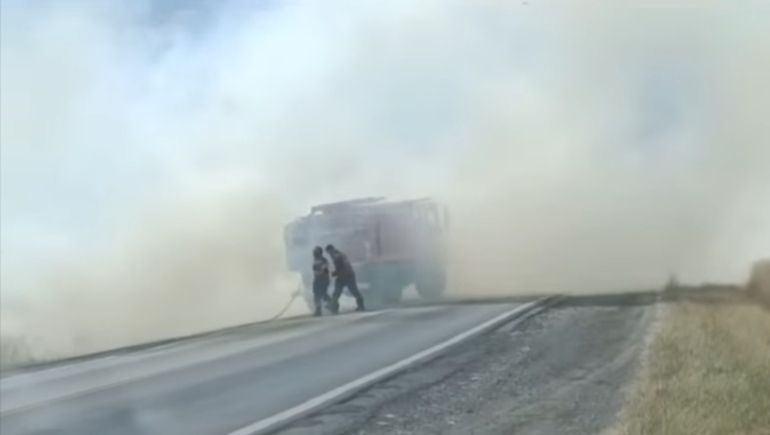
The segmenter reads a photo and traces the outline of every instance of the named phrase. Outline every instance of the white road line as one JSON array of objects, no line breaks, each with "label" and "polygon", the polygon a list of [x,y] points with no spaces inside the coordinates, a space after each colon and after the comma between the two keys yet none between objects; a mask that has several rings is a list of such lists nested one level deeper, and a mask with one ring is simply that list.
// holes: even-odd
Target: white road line
[{"label": "white road line", "polygon": [[303,415],[307,414],[333,402],[345,396],[368,386],[414,364],[437,354],[452,346],[481,333],[486,330],[544,303],[549,298],[543,298],[517,307],[501,314],[469,330],[459,334],[443,342],[390,365],[308,400],[296,406],[231,432],[226,435],[253,435],[267,430],[274,429],[279,425],[287,423]]}]

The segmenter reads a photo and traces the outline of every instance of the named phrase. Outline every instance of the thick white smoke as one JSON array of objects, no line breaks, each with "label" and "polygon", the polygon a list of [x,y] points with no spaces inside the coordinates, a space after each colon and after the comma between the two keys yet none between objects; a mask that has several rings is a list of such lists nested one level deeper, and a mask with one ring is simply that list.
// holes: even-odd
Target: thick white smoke
[{"label": "thick white smoke", "polygon": [[[752,260],[770,250],[770,148],[767,143],[768,130],[761,114],[770,109],[770,89],[763,78],[770,69],[770,11],[760,3],[734,5],[729,2],[679,2],[675,5],[610,5],[606,2],[572,2],[557,11],[543,8],[530,12],[536,24],[521,34],[513,24],[487,25],[498,31],[489,43],[507,45],[510,52],[528,54],[529,61],[519,67],[499,46],[495,55],[483,56],[471,101],[477,105],[467,112],[464,135],[458,140],[470,150],[459,174],[460,187],[453,190],[463,217],[461,258],[469,267],[461,267],[461,290],[479,283],[490,291],[593,291],[654,286],[672,272],[690,280],[742,281]],[[500,20],[510,24],[512,18],[501,13]]]},{"label": "thick white smoke", "polygon": [[665,5],[604,1],[570,2],[262,2],[94,2],[73,1],[2,2],[0,100],[2,159],[2,314],[4,334],[22,334],[53,355],[97,349],[258,319],[278,309],[296,283],[284,270],[281,225],[314,202],[364,195],[435,195],[447,201],[453,212],[452,291],[459,294],[618,290],[657,285],[671,272],[690,280],[739,280],[750,261],[770,250],[770,150],[764,113],[770,113],[770,12],[761,1],[683,1]]}]

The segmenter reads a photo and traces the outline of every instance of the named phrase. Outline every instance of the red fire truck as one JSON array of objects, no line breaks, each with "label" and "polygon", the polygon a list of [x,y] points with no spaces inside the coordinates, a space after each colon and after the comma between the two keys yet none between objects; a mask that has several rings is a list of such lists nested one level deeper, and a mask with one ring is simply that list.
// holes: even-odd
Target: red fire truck
[{"label": "red fire truck", "polygon": [[414,284],[419,295],[426,299],[437,299],[443,294],[446,284],[447,234],[449,221],[448,208],[431,199],[419,199],[400,201],[389,201],[384,198],[364,198],[315,206],[311,208],[310,214],[292,221],[285,228],[284,237],[289,270],[302,274],[305,300],[312,306],[312,277],[311,268],[313,247],[333,244],[348,256],[356,272],[360,288],[369,306],[395,304],[401,300],[404,287]]}]

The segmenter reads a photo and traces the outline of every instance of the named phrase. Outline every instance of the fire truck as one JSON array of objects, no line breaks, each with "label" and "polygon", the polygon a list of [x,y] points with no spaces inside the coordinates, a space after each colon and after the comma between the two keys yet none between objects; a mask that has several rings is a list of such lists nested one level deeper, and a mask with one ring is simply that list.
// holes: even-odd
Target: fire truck
[{"label": "fire truck", "polygon": [[292,271],[301,274],[305,299],[312,308],[312,247],[332,244],[347,255],[355,270],[360,290],[369,306],[393,305],[401,301],[404,289],[413,284],[421,298],[430,300],[440,298],[446,288],[447,236],[449,224],[449,215],[446,207],[430,198],[394,201],[379,197],[357,199],[314,206],[307,215],[286,224],[284,235],[288,267]]}]

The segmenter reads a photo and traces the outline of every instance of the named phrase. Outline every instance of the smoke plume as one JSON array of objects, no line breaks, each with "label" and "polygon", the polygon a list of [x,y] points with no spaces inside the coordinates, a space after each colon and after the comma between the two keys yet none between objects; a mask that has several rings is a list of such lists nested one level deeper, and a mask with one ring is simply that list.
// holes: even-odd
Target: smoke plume
[{"label": "smoke plume", "polygon": [[451,290],[454,295],[548,292],[613,291],[659,286],[672,272],[687,280],[742,280],[749,262],[770,250],[770,152],[765,115],[770,112],[770,12],[761,1],[683,1],[668,3],[589,1],[466,2],[462,1],[314,2],[280,1],[110,2],[3,1],[0,31],[0,141],[2,145],[2,334],[25,337],[50,356],[88,351],[255,320],[277,311],[298,283],[285,269],[281,226],[316,202],[374,195],[409,196],[433,195],[447,202],[452,212]]}]

